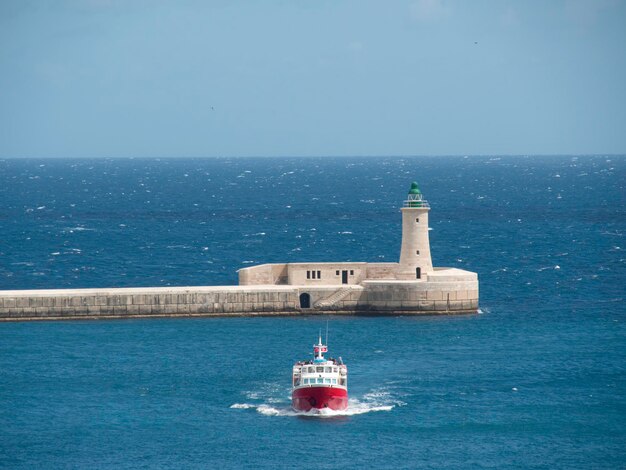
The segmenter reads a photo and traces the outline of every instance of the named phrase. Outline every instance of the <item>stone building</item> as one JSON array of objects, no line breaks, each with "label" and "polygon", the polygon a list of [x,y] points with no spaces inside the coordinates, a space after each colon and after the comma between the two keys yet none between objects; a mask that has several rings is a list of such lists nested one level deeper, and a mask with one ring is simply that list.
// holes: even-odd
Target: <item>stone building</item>
[{"label": "stone building", "polygon": [[428,217],[430,209],[417,184],[413,182],[402,208],[402,241],[398,263],[379,263],[349,262],[263,264],[239,270],[239,286],[284,285],[298,289],[298,306],[301,310],[312,309],[368,312],[431,313],[475,312],[478,308],[478,279],[476,273],[454,268],[433,267],[430,250]]}]

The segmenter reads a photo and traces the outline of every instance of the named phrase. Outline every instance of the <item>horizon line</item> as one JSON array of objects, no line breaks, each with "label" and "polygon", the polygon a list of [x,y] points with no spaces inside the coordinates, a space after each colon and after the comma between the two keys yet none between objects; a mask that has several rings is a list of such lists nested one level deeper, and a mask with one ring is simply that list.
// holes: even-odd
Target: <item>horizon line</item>
[{"label": "horizon line", "polygon": [[501,158],[524,157],[536,158],[537,157],[626,157],[626,153],[563,153],[529,154],[531,153],[491,154],[400,154],[378,155],[230,155],[208,156],[91,156],[0,156],[0,161],[5,160],[21,160],[48,159],[52,160],[67,159],[85,160],[90,159],[143,159],[162,160],[185,159],[241,159],[288,158],[302,159],[313,158],[427,158],[476,158],[480,157]]}]

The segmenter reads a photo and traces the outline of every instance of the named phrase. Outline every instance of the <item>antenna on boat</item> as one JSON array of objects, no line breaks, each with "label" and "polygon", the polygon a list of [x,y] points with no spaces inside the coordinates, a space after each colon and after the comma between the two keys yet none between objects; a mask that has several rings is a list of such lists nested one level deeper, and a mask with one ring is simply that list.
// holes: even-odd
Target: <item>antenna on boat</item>
[{"label": "antenna on boat", "polygon": [[326,341],[325,343],[328,347],[328,331],[329,323],[327,319],[326,328]]}]

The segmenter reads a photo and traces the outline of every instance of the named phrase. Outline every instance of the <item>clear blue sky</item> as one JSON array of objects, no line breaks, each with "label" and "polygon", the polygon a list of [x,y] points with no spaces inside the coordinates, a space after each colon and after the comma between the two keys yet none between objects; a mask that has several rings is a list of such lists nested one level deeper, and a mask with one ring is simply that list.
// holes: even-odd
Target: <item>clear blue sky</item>
[{"label": "clear blue sky", "polygon": [[0,5],[0,157],[122,157],[229,156],[551,154],[626,153],[626,0],[481,0],[350,1],[334,0],[234,1],[84,0],[64,1],[1,0]]}]

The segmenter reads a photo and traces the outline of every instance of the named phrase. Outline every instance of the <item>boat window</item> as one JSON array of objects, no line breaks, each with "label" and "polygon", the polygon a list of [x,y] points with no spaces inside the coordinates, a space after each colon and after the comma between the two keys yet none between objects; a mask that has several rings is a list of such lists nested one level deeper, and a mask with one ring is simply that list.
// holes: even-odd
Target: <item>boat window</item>
[{"label": "boat window", "polygon": [[309,373],[313,373],[315,372],[315,368],[313,367],[309,367],[308,370]]},{"label": "boat window", "polygon": [[345,379],[343,378],[341,378],[339,384],[343,386],[344,384],[345,386]]},{"label": "boat window", "polygon": [[326,373],[331,373],[332,371],[332,367],[326,367],[325,370]]},{"label": "boat window", "polygon": [[332,380],[332,384],[337,384],[337,379],[333,378]]},{"label": "boat window", "polygon": [[316,372],[321,373],[325,372],[324,371],[324,367],[316,367]]},{"label": "boat window", "polygon": [[333,370],[333,372],[336,372],[334,373],[338,372],[338,368],[336,367],[334,367]]},{"label": "boat window", "polygon": [[322,384],[324,379],[322,378],[317,378],[317,382],[318,384]]},{"label": "boat window", "polygon": [[330,384],[331,383],[331,379],[329,378],[325,378],[324,381],[326,384]]}]

